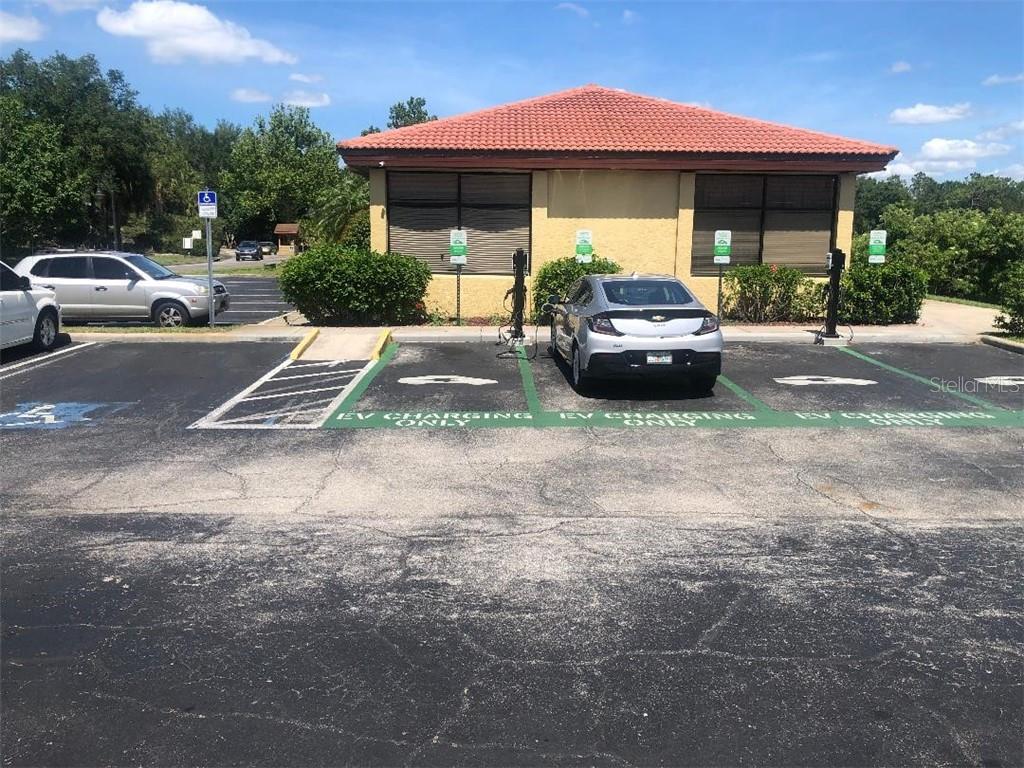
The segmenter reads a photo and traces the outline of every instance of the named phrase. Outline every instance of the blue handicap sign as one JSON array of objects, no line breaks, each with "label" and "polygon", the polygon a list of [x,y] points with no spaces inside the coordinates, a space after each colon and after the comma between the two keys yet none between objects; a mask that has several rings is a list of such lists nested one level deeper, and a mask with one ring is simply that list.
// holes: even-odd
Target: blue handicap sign
[{"label": "blue handicap sign", "polygon": [[0,414],[0,430],[21,429],[62,429],[75,424],[91,424],[104,412],[113,413],[129,407],[132,403],[123,402],[103,403],[64,402],[60,403],[36,402],[18,403],[15,410]]},{"label": "blue handicap sign", "polygon": [[197,196],[198,204],[201,205],[217,205],[217,194],[215,191],[205,190],[198,192]]}]

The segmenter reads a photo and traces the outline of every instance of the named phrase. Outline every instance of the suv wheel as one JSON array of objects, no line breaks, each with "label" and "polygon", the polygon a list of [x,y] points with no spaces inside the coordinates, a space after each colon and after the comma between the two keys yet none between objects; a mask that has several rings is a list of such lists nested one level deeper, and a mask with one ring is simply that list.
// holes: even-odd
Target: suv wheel
[{"label": "suv wheel", "polygon": [[175,301],[164,301],[158,303],[154,309],[154,320],[159,327],[168,328],[181,327],[189,324],[191,318],[183,305]]},{"label": "suv wheel", "polygon": [[57,313],[51,309],[46,309],[40,313],[36,323],[33,339],[33,345],[37,351],[49,351],[53,349],[56,344],[58,335],[58,322]]}]

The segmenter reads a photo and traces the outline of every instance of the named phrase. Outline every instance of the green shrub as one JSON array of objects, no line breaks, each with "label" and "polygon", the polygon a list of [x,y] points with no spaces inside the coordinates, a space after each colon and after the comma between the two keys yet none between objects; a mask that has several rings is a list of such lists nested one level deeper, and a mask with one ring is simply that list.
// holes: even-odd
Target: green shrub
[{"label": "green shrub", "polygon": [[902,259],[890,259],[884,264],[870,264],[865,256],[858,254],[852,258],[843,275],[839,318],[841,322],[853,324],[879,324],[914,323],[918,319],[927,288],[927,277],[922,270]]},{"label": "green shrub", "polygon": [[413,257],[392,253],[377,253],[364,249],[345,248],[339,245],[318,245],[284,263],[280,270],[280,283],[284,299],[295,304],[310,322],[319,325],[352,325],[403,324],[421,320],[424,310],[423,300],[431,275],[428,267]]},{"label": "green shrub", "polygon": [[371,228],[368,207],[354,214],[343,230],[340,243],[344,247],[370,251],[370,236]]},{"label": "green shrub", "polygon": [[534,318],[542,318],[543,314],[541,308],[549,295],[565,296],[570,286],[579,278],[588,274],[616,274],[621,272],[621,267],[613,261],[595,256],[591,263],[585,264],[578,263],[574,256],[554,260],[546,263],[538,270],[532,284]]},{"label": "green shrub", "polygon": [[996,326],[1015,336],[1024,336],[1024,262],[1018,262],[1004,273],[1001,288],[1001,304],[1005,313],[1000,315],[996,320]]},{"label": "green shrub", "polygon": [[724,275],[723,315],[730,319],[753,323],[806,320],[820,315],[820,290],[813,281],[797,269],[762,264],[732,267]]}]

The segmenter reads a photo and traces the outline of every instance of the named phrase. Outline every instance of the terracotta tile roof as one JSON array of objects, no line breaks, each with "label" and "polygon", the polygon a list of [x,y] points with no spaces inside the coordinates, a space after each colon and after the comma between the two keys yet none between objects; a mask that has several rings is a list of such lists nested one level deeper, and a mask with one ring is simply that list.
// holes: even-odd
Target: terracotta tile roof
[{"label": "terracotta tile roof", "polygon": [[782,125],[595,85],[588,85],[557,93],[376,134],[340,141],[337,148],[344,155],[348,150],[390,152],[566,152],[800,155],[888,156],[895,153],[897,148]]}]

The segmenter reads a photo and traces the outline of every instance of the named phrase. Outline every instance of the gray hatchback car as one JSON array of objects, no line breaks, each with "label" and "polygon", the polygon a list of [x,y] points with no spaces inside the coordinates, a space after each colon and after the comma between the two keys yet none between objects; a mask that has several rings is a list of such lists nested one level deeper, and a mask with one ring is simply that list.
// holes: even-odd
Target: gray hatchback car
[{"label": "gray hatchback car", "polygon": [[571,364],[574,387],[585,390],[589,379],[623,377],[676,377],[687,380],[696,391],[711,391],[721,371],[723,340],[717,317],[703,306],[677,277],[661,275],[634,275],[591,275],[583,277],[571,286],[565,297],[550,296],[543,309],[551,315],[551,349]]}]

